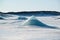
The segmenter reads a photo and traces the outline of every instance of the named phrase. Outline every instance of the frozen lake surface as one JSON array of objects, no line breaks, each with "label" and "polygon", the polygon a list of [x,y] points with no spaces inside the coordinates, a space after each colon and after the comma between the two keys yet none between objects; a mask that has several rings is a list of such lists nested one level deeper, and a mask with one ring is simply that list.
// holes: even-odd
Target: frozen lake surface
[{"label": "frozen lake surface", "polygon": [[[37,28],[30,26],[21,26],[22,22],[23,24],[25,20],[12,20],[8,19],[10,20],[0,20],[0,40],[60,40],[60,29],[55,29],[47,28],[43,28],[41,27],[42,28],[35,27]],[[37,19],[46,24],[52,26],[60,28],[60,19],[57,18],[60,18],[60,16],[51,16],[49,17],[36,17]],[[29,18],[28,16],[27,18]]]}]

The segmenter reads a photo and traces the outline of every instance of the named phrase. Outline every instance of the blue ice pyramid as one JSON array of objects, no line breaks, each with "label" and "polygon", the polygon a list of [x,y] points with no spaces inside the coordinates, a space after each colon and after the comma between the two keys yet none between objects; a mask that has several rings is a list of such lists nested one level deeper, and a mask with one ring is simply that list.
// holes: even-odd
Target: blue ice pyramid
[{"label": "blue ice pyramid", "polygon": [[36,18],[34,17],[36,16],[32,16],[27,20],[25,21],[23,25],[26,26],[34,26],[46,28],[57,28],[55,27],[49,26],[43,23]]}]

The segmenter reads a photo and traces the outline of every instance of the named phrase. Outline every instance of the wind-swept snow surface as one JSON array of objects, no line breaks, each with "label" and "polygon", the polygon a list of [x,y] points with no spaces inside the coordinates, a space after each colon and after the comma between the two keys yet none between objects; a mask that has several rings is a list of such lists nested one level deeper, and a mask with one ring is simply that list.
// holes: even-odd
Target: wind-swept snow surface
[{"label": "wind-swept snow surface", "polygon": [[[38,27],[38,26],[35,27],[35,26],[33,27],[33,26],[26,26],[26,27],[25,26],[21,26],[21,24],[23,24],[23,23],[25,24],[26,23],[27,24],[25,21],[27,20],[0,20],[0,40],[60,40],[60,29],[53,29],[51,28],[49,29],[49,28],[42,28],[42,26],[40,25],[41,27]],[[36,20],[39,20],[37,21],[40,24],[42,22],[45,25],[45,24],[51,26],[57,27],[60,28],[60,20],[59,19],[56,19],[56,16],[45,17],[44,15],[43,17],[36,17]],[[33,21],[34,21],[32,24],[34,24],[35,25],[35,23],[34,23],[35,22],[35,17],[31,18],[34,19]],[[30,22],[28,22],[29,23],[29,25],[31,25]],[[29,19],[29,17],[27,17]],[[24,22],[25,22],[25,23]],[[22,28],[23,27],[23,28]]]}]

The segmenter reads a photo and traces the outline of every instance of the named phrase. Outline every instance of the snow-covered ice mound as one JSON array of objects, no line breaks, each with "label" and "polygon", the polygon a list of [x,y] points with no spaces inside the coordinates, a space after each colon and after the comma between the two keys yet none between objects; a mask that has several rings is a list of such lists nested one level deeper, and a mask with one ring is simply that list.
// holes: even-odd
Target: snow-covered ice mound
[{"label": "snow-covered ice mound", "polygon": [[54,28],[54,29],[58,27],[55,27],[47,25],[44,23],[40,21],[36,18],[34,17],[36,16],[32,16],[21,25],[26,26],[33,26],[34,27],[35,26],[45,28]]}]

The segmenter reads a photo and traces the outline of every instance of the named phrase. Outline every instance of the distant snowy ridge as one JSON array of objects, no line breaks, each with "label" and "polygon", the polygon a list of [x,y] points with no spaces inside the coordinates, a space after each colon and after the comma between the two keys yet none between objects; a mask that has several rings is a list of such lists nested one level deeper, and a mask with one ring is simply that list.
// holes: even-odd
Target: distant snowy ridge
[{"label": "distant snowy ridge", "polygon": [[12,14],[19,15],[30,16],[34,15],[37,16],[49,16],[60,15],[60,12],[52,11],[25,11],[21,12],[8,12],[6,13],[0,12],[0,14]]}]

